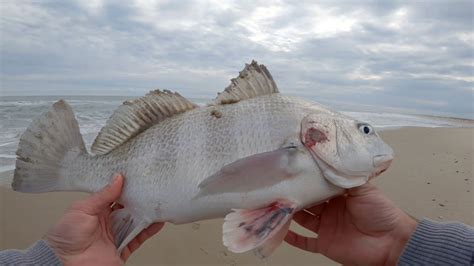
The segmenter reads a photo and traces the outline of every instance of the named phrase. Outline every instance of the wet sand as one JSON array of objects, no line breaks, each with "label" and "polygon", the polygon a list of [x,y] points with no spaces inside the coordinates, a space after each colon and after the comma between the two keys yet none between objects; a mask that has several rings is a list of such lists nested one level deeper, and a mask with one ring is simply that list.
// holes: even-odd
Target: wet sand
[{"label": "wet sand", "polygon": [[[474,225],[474,197],[473,172],[474,128],[404,128],[391,131],[381,132],[382,137],[395,149],[396,157],[391,168],[374,182],[400,207],[411,215],[418,218],[426,217],[443,221],[455,220]],[[261,261],[251,253],[241,254],[234,254],[226,250],[221,241],[222,220],[213,220],[177,226],[168,225],[156,236],[150,240],[130,258],[127,265],[338,265],[322,256],[301,251],[283,243],[267,261]],[[0,249],[13,248],[24,248],[43,236],[58,219],[66,207],[74,200],[86,196],[82,193],[62,193],[28,194],[18,193],[0,187]],[[9,174],[2,173],[0,179]],[[309,233],[297,228],[299,232]]]}]

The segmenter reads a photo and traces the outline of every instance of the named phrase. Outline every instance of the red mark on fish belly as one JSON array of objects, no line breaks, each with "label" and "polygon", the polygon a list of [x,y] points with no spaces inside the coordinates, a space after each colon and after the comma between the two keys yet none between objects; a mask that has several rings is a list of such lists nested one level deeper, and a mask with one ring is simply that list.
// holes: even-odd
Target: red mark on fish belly
[{"label": "red mark on fish belly", "polygon": [[312,127],[308,129],[305,135],[305,145],[308,147],[312,147],[317,143],[328,141],[328,140],[325,134],[321,131],[315,128]]}]

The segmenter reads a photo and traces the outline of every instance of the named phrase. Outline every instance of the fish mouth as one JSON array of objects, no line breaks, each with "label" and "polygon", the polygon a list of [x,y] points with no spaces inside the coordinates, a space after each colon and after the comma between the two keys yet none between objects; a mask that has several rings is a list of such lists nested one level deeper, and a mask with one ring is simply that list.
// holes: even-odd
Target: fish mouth
[{"label": "fish mouth", "polygon": [[385,168],[377,171],[376,171],[374,175],[371,176],[371,178],[378,176],[384,172],[388,169],[389,165]]},{"label": "fish mouth", "polygon": [[385,154],[383,155],[378,155],[373,158],[373,166],[376,167],[376,171],[373,177],[375,177],[379,175],[387,170],[391,164],[394,158],[393,154]]},{"label": "fish mouth", "polygon": [[324,177],[333,184],[346,189],[359,186],[364,184],[372,177],[370,174],[362,173],[347,174],[343,172],[338,170],[331,165],[327,163],[316,154],[312,150],[311,152],[312,156],[315,160],[321,171]]}]

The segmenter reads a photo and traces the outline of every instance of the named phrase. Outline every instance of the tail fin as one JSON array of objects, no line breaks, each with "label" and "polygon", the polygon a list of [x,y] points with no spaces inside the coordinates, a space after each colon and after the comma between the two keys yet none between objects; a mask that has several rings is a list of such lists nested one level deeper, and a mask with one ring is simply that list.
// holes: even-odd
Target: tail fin
[{"label": "tail fin", "polygon": [[33,121],[21,137],[17,153],[16,167],[12,184],[13,190],[17,191],[35,193],[62,190],[66,189],[64,182],[61,178],[60,173],[62,161],[67,156],[77,156],[83,153],[87,153],[78,125],[71,108],[64,100],[60,100],[53,104],[51,109]]}]

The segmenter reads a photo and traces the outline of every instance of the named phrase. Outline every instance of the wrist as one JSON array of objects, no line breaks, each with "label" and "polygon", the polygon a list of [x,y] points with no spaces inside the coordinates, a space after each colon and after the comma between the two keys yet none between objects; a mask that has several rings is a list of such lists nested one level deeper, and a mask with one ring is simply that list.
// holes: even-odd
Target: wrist
[{"label": "wrist", "polygon": [[56,239],[50,235],[44,238],[44,240],[50,248],[56,255],[63,265],[71,266],[80,265],[123,265],[123,262],[118,255],[115,254],[111,255],[106,252],[100,253],[85,249],[75,247],[69,243],[65,242],[60,239]]},{"label": "wrist", "polygon": [[398,224],[392,235],[392,243],[393,243],[386,262],[386,265],[396,265],[399,259],[403,252],[406,245],[416,229],[418,221],[403,213],[403,217]]},{"label": "wrist", "polygon": [[105,254],[97,254],[88,252],[84,252],[83,254],[68,255],[62,254],[58,254],[58,251],[52,248],[57,257],[63,265],[71,266],[94,265],[124,265],[124,261],[118,256],[112,256]]}]

